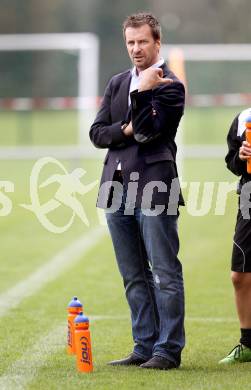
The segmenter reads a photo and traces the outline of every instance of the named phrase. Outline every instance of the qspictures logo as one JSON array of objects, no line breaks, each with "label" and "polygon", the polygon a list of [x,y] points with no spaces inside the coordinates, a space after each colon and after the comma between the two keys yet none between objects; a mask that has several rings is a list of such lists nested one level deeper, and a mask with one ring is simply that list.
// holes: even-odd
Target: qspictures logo
[{"label": "qspictures logo", "polygon": [[[90,224],[85,209],[85,195],[92,191],[98,185],[99,179],[85,185],[82,181],[87,172],[82,168],[76,168],[69,173],[62,163],[51,157],[45,157],[36,161],[31,171],[29,185],[29,201],[17,205],[31,213],[46,230],[55,234],[65,233],[72,225],[75,218],[79,218],[87,228]],[[141,211],[147,218],[165,214],[170,215],[177,215],[180,189],[185,190],[186,211],[191,216],[202,217],[208,214],[225,216],[229,193],[236,192],[237,181],[230,183],[225,181],[215,182],[184,182],[174,178],[169,189],[163,181],[151,181],[146,183],[143,189]],[[99,197],[106,197],[107,203],[111,193],[113,195],[110,207],[106,209],[106,213],[113,213],[124,207],[124,215],[133,215],[135,208],[140,180],[140,172],[131,172],[127,188],[118,181],[110,181],[102,183],[99,192]],[[13,204],[10,193],[15,192],[15,185],[12,181],[0,180],[0,217],[7,217],[12,213]],[[251,182],[247,182],[242,186],[240,194],[240,209],[244,219],[250,219],[251,199]],[[168,204],[157,204],[153,208],[151,202],[155,190],[160,193],[169,193]],[[60,214],[67,215],[68,220],[62,225],[57,225],[54,221],[53,214],[57,209]],[[43,192],[48,186],[50,195],[44,200]],[[104,218],[97,212],[100,224],[105,224]],[[67,213],[63,213],[67,208]],[[95,198],[92,203],[95,204]]]}]

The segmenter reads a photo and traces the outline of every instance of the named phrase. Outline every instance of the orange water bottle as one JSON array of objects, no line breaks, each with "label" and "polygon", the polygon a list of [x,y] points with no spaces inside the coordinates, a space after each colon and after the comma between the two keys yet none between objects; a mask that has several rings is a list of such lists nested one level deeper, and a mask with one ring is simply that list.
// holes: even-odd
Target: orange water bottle
[{"label": "orange water bottle", "polygon": [[68,314],[68,325],[67,346],[67,350],[68,354],[72,355],[76,353],[75,345],[74,332],[74,320],[77,315],[81,312],[83,312],[83,306],[76,296],[70,301],[67,308]]},{"label": "orange water bottle", "polygon": [[89,325],[89,320],[82,312],[74,319],[75,329],[75,340],[77,360],[77,367],[78,371],[83,372],[92,372],[93,370],[91,343]]},{"label": "orange water bottle", "polygon": [[[246,124],[245,122],[246,129],[246,133],[245,131],[246,136],[246,140],[251,146],[251,115],[249,115],[246,119]],[[250,157],[247,161],[247,171],[250,175],[251,173],[251,159]]]}]

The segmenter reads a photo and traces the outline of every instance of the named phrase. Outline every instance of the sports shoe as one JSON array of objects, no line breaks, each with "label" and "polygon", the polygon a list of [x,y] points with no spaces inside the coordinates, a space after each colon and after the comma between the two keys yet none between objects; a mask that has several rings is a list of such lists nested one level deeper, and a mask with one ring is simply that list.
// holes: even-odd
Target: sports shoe
[{"label": "sports shoe", "polygon": [[219,364],[229,364],[238,363],[251,362],[251,349],[240,343],[235,347],[233,349],[225,358],[219,361]]}]

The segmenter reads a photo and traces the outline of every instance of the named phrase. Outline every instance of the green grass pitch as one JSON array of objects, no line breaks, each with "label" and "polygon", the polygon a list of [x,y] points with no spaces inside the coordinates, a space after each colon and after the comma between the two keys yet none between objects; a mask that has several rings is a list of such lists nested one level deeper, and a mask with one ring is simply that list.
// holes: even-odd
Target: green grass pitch
[{"label": "green grass pitch", "polygon": [[[239,390],[250,388],[251,374],[249,363],[231,367],[218,366],[218,362],[239,340],[239,327],[234,306],[233,294],[230,278],[230,258],[237,203],[237,196],[233,191],[228,197],[225,216],[215,216],[213,211],[215,206],[217,185],[216,184],[210,214],[200,217],[192,217],[184,207],[179,218],[180,240],[180,258],[183,263],[186,299],[186,330],[187,344],[183,353],[182,368],[168,372],[159,372],[140,370],[136,368],[115,368],[106,365],[109,360],[125,356],[132,348],[129,313],[124,294],[122,283],[116,266],[110,238],[106,236],[82,257],[78,263],[60,276],[54,281],[47,284],[35,294],[23,300],[20,305],[0,317],[0,378],[13,378],[17,375],[29,378],[24,388],[30,390],[53,389],[74,389],[81,388],[108,390],[118,387],[122,390],[133,389],[162,389],[189,390],[226,389],[235,388]],[[29,203],[29,177],[34,161],[0,161],[1,180],[11,180],[15,185],[15,192],[8,194],[14,206],[9,216],[0,218],[1,240],[0,269],[0,294],[4,294],[7,290],[26,278],[39,267],[77,238],[87,234],[99,224],[95,203],[96,189],[84,197],[82,201],[91,224],[88,229],[77,217],[69,231],[58,235],[46,231],[32,213],[19,207],[19,203]],[[84,310],[88,316],[107,316],[102,319],[91,321],[91,330],[94,365],[94,372],[90,374],[79,374],[75,368],[75,358],[66,355],[66,305],[75,294],[84,302]],[[235,177],[226,171],[223,155],[222,159],[208,160],[184,160],[183,180],[189,181],[226,181],[233,182]],[[27,352],[32,351],[35,344],[61,324],[65,324],[65,338],[62,342],[61,334],[52,341],[57,347],[53,353],[42,356],[31,356],[30,361],[37,359],[37,363],[31,367],[23,364],[16,373],[13,367]],[[102,162],[94,160],[84,160],[76,162],[61,161],[69,171],[80,165],[88,172],[82,181],[88,183],[99,178]],[[63,207],[53,216],[55,223],[64,224],[69,217],[69,211]],[[227,127],[219,131],[218,143],[223,143],[226,132],[234,114],[228,112],[227,119],[224,115],[223,120]],[[50,195],[56,187],[51,187],[44,196]],[[17,384],[13,389],[19,388]]]}]

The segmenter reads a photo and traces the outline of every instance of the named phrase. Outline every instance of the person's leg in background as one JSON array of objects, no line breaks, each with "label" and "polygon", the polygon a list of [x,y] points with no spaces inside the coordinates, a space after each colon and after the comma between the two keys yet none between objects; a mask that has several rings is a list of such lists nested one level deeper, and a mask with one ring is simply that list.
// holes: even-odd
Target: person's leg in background
[{"label": "person's leg in background", "polygon": [[227,364],[247,362],[251,362],[251,248],[250,244],[251,234],[251,226],[250,219],[244,219],[239,209],[237,217],[235,232],[233,243],[232,262],[232,268],[231,277],[234,289],[235,297],[235,302],[240,325],[240,342],[232,349],[228,355],[219,362],[221,364]]},{"label": "person's leg in background", "polygon": [[221,364],[227,364],[247,362],[251,362],[251,272],[232,272],[231,277],[234,288],[235,296],[235,301],[238,315],[240,323],[240,334],[241,332],[240,342],[226,357],[219,362]]}]

